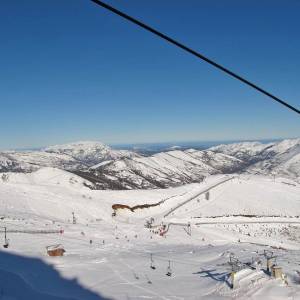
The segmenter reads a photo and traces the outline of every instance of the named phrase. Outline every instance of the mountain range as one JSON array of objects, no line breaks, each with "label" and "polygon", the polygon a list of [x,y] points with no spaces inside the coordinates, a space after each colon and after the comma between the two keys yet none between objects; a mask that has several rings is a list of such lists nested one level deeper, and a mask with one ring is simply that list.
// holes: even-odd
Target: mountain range
[{"label": "mountain range", "polygon": [[209,175],[235,173],[260,174],[285,177],[300,182],[300,139],[287,139],[282,141],[269,143],[253,142],[245,142],[229,144],[223,144],[203,150],[189,149],[181,150],[176,147],[169,150],[151,155],[146,155],[130,150],[117,150],[99,142],[86,141],[48,147],[37,151],[6,151],[0,152],[0,173],[7,173],[11,172],[28,173],[47,167],[60,169],[74,173],[91,182],[94,189],[147,189],[164,188],[202,181]]}]

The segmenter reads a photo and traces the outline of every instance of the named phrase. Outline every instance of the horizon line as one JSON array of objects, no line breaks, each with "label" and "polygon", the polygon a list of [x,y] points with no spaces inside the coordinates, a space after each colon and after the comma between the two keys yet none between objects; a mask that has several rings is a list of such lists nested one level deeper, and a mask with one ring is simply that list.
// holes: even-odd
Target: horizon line
[{"label": "horizon line", "polygon": [[145,142],[120,142],[106,143],[96,139],[79,140],[71,142],[54,143],[49,145],[39,146],[18,147],[14,148],[4,149],[0,148],[0,152],[11,151],[36,151],[41,150],[48,147],[58,145],[70,144],[88,141],[93,142],[100,142],[104,144],[112,147],[117,146],[117,147],[124,146],[147,145],[160,145],[167,144],[165,145],[176,144],[181,144],[198,143],[222,143],[222,142],[226,143],[249,142],[268,142],[293,139],[298,139],[300,136],[296,137],[287,137],[265,138],[255,138],[243,139],[245,138],[239,139],[214,139],[208,140],[202,139],[196,140],[187,140],[167,141]]}]

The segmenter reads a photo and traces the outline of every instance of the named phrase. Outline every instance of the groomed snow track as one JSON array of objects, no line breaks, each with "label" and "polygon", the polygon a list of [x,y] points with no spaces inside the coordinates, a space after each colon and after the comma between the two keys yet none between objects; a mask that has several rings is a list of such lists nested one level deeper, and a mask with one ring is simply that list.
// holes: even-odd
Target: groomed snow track
[{"label": "groomed snow track", "polygon": [[163,216],[166,217],[168,216],[176,210],[186,204],[203,194],[220,185],[235,178],[236,178],[236,176],[232,176],[230,177],[226,176],[226,178],[206,188],[205,189],[198,192],[186,200],[179,204],[173,208]]}]

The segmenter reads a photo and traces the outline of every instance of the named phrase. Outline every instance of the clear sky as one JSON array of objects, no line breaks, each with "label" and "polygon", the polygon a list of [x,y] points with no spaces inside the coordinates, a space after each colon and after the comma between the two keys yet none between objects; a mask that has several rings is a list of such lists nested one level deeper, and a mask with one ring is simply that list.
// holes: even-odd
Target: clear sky
[{"label": "clear sky", "polygon": [[[298,115],[179,49],[97,6],[89,0],[20,0],[16,1],[2,0],[0,11],[0,148],[33,147],[82,140],[98,140],[109,143],[154,142],[172,141],[252,139],[300,136],[300,119]],[[107,0],[107,2],[155,27],[231,69],[294,105],[300,107],[300,1],[296,0],[188,0]]]}]

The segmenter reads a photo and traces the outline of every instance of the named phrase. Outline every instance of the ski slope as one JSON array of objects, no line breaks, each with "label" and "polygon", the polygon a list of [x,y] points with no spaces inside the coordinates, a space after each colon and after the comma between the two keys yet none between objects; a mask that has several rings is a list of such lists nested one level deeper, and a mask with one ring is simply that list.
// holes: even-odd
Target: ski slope
[{"label": "ski slope", "polygon": [[[9,173],[8,180],[0,182],[0,223],[2,235],[6,226],[10,248],[0,250],[0,291],[3,299],[49,299],[53,300],[68,299],[202,299],[296,299],[300,297],[300,287],[296,271],[300,269],[300,186],[290,180],[286,185],[286,179],[260,176],[229,176],[220,175],[210,176],[203,182],[167,189],[112,191],[90,190],[88,181],[68,172],[52,168],[44,168],[29,174]],[[237,284],[234,290],[230,288],[230,267],[228,263],[231,252],[245,264],[253,259],[264,259],[262,255],[265,249],[273,250],[278,262],[287,276],[289,286],[284,285],[281,281],[270,278],[262,269],[254,270],[246,268],[237,273]],[[116,216],[112,217],[112,205],[116,203],[127,205],[153,204],[162,201],[161,205],[132,212],[126,209],[118,211]],[[145,221],[152,217],[155,225],[178,223],[183,225],[170,227],[166,235],[161,236],[144,227]],[[64,257],[49,257],[46,253],[46,245],[62,244],[66,251]],[[187,223],[191,223],[191,236],[185,231]],[[155,269],[150,268],[150,254],[152,254]],[[210,189],[210,198],[206,200],[204,191]],[[171,276],[166,276],[170,260]],[[76,218],[76,225],[72,219],[73,211]]]},{"label": "ski slope", "polygon": [[166,217],[173,213],[174,211],[183,206],[189,203],[189,202],[210,191],[214,188],[228,181],[233,179],[235,177],[227,177],[227,176],[223,179],[222,179],[216,183],[215,184],[206,186],[205,188],[197,192],[193,195],[192,195],[186,200],[170,210],[169,212],[164,215],[164,217]]}]

